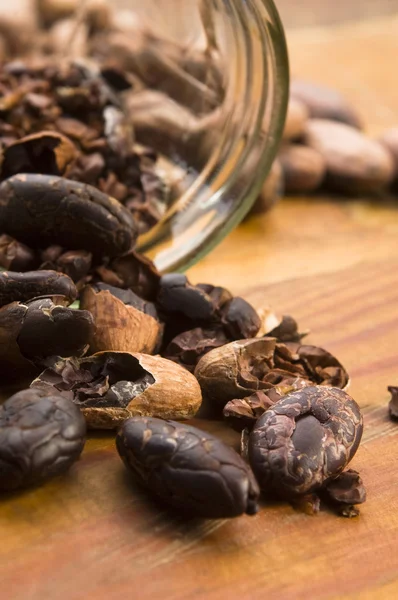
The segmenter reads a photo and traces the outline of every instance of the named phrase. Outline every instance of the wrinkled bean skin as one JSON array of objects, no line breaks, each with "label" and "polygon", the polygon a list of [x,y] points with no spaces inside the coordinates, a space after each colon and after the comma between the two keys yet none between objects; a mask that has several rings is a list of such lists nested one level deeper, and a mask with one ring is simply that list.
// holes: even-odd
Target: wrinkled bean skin
[{"label": "wrinkled bean skin", "polygon": [[116,200],[89,185],[59,177],[33,174],[18,174],[4,181],[0,186],[0,230],[14,237],[32,248],[43,247],[53,244],[59,244],[70,249],[84,249],[98,255],[114,256],[129,250],[137,235],[136,223],[130,213]]},{"label": "wrinkled bean skin", "polygon": [[309,493],[318,489],[330,478],[338,475],[352,459],[359,445],[363,430],[362,415],[356,402],[343,390],[321,386],[311,386],[287,395],[265,412],[255,425],[249,438],[248,455],[250,464],[262,490],[286,498]]},{"label": "wrinkled bean skin", "polygon": [[28,389],[17,393],[8,399],[0,408],[0,491],[9,491],[35,484],[64,472],[78,459],[84,447],[86,431],[85,421],[78,408],[68,400],[58,395],[49,395],[37,389]]},{"label": "wrinkled bean skin", "polygon": [[0,272],[0,306],[4,306],[15,301],[25,302],[34,298],[45,296],[64,296],[71,304],[77,297],[77,289],[70,277],[64,274],[54,271],[39,270],[22,273],[8,271]]},{"label": "wrinkled bean skin", "polygon": [[206,518],[226,518],[235,517],[245,513],[252,515],[258,511],[257,501],[259,494],[258,486],[248,466],[235,451],[210,434],[190,426],[171,421],[164,421],[160,419],[136,417],[126,420],[119,431],[116,442],[118,451],[127,468],[132,471],[139,482],[166,502],[193,515]]}]

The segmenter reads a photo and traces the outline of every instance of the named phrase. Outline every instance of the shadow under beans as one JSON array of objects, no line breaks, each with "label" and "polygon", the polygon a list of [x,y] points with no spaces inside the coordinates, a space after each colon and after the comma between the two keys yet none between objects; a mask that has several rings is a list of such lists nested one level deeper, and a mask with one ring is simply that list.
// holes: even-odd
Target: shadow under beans
[{"label": "shadow under beans", "polygon": [[[135,503],[139,503],[139,511],[142,515],[142,527],[153,527],[154,518],[159,526],[163,524],[172,529],[178,534],[183,531],[187,532],[202,528],[209,520],[204,518],[196,517],[182,509],[178,509],[164,502],[154,494],[146,489],[126,470],[120,472],[120,485],[122,485],[127,489]],[[134,524],[136,524],[136,516],[133,514]]]}]

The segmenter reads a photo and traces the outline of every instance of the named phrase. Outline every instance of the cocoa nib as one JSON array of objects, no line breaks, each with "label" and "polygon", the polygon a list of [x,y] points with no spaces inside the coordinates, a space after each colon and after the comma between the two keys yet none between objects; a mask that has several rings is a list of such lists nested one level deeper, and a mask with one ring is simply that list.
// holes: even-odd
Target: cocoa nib
[{"label": "cocoa nib", "polygon": [[9,145],[4,152],[4,159],[1,168],[2,179],[21,173],[38,173],[50,175],[67,175],[68,171],[70,167],[76,159],[78,154],[76,147],[65,135],[51,131],[42,131],[27,136]]},{"label": "cocoa nib", "polygon": [[167,358],[176,362],[185,367],[189,371],[193,372],[197,363],[202,356],[214,348],[220,347],[229,341],[222,328],[214,326],[213,328],[204,329],[199,327],[182,333],[175,337],[168,345],[162,354]]},{"label": "cocoa nib", "polygon": [[232,427],[238,431],[245,429],[251,430],[257,420],[266,410],[277,402],[284,396],[308,386],[313,385],[308,380],[297,378],[286,378],[281,384],[277,385],[266,391],[260,390],[243,399],[237,399],[229,401],[225,406],[223,410],[223,415],[225,419]]},{"label": "cocoa nib", "polygon": [[362,436],[363,426],[362,417],[359,407],[351,397],[340,389],[317,386],[305,388],[286,396],[267,410],[254,426],[249,439],[249,461],[263,492],[289,498],[318,491],[329,480],[338,476],[352,459],[356,452]]},{"label": "cocoa nib", "polygon": [[252,306],[242,298],[236,297],[227,302],[222,308],[220,314],[222,323],[226,332],[230,339],[242,339],[255,337],[259,330],[261,325],[260,317]]},{"label": "cocoa nib", "polygon": [[212,300],[209,295],[199,288],[190,284],[186,276],[181,274],[171,273],[161,277],[157,302],[159,306],[164,312],[180,314],[188,318],[208,321],[214,315],[215,309]]},{"label": "cocoa nib", "polygon": [[394,420],[398,420],[398,387],[396,386],[390,386],[389,385],[388,390],[391,394],[391,399],[389,403],[389,411],[390,417]]},{"label": "cocoa nib", "polygon": [[[151,150],[140,150],[134,146],[134,137],[129,118],[124,116],[118,97],[101,74],[82,62],[59,62],[48,57],[38,60],[7,62],[0,67],[2,90],[0,109],[3,118],[1,123],[2,157],[0,168],[0,181],[20,173],[42,174],[60,176],[91,185],[122,202],[138,221],[137,230],[143,232],[156,223],[165,211],[169,198],[169,190],[163,178],[157,173],[157,155]],[[66,26],[72,25],[68,37],[73,34],[73,21],[59,22],[60,31],[46,32],[39,32],[39,46],[46,40],[46,51],[53,55],[59,52],[53,45],[52,39],[59,41]],[[118,80],[118,89],[127,76],[120,70],[113,69],[113,81]],[[110,82],[112,77],[110,68],[104,70]],[[31,36],[37,45],[37,36]],[[79,54],[85,54],[84,48]]]},{"label": "cocoa nib", "polygon": [[72,303],[77,297],[77,290],[72,280],[66,275],[52,271],[40,270],[22,273],[8,271],[0,272],[0,307],[15,301],[19,301],[24,302],[42,296],[64,296],[68,303]]},{"label": "cocoa nib", "polygon": [[252,429],[255,423],[258,419],[275,402],[264,391],[260,390],[251,395],[246,398],[233,400],[229,401],[225,406],[223,410],[223,415],[225,419],[232,427],[238,431],[241,431],[245,429]]},{"label": "cocoa nib", "polygon": [[214,436],[195,428],[172,421],[139,417],[126,420],[123,424],[116,441],[118,451],[127,468],[131,471],[138,482],[172,506],[196,516],[208,518],[231,518],[246,513],[253,516],[258,510],[258,486],[248,466],[237,453]]},{"label": "cocoa nib", "polygon": [[[195,343],[200,344],[195,361],[191,358],[187,359],[186,364],[194,366],[196,361],[207,351],[204,346],[209,345],[208,349],[220,346],[223,339],[225,343],[233,340],[251,337],[256,335],[260,329],[261,323],[260,317],[253,307],[241,297],[233,297],[229,291],[222,287],[205,284],[192,285],[185,276],[177,273],[171,273],[161,277],[157,299],[160,314],[166,323],[166,327],[164,339],[165,345],[172,344],[171,348],[166,348],[165,353],[172,358],[175,354],[177,362],[182,351],[190,351],[195,349]],[[217,338],[215,344],[210,340]],[[196,332],[190,335],[190,331]]]},{"label": "cocoa nib", "polygon": [[348,469],[342,473],[336,478],[332,480],[324,486],[324,490],[331,500],[335,502],[347,504],[359,504],[365,502],[366,498],[366,491],[364,487],[363,482],[358,472],[352,469]]},{"label": "cocoa nib", "polygon": [[129,252],[114,259],[111,264],[111,268],[121,281],[121,287],[130,289],[141,297],[147,300],[154,301],[158,293],[160,278],[160,274],[153,263],[147,257],[137,254],[133,249]]},{"label": "cocoa nib", "polygon": [[40,268],[45,269],[52,269],[66,274],[77,284],[85,280],[90,271],[92,263],[92,253],[82,250],[74,250],[63,252],[62,248],[58,246],[52,246],[42,253],[44,262],[41,264]]},{"label": "cocoa nib", "polygon": [[280,324],[276,327],[268,332],[267,331],[266,337],[274,337],[280,342],[285,343],[290,342],[294,342],[298,343],[309,333],[307,332],[300,333],[296,320],[292,317],[288,315],[284,315]]},{"label": "cocoa nib", "polygon": [[83,408],[92,407],[116,407],[126,408],[131,399],[143,392],[147,387],[155,382],[151,374],[141,367],[137,359],[126,353],[117,353],[107,352],[104,357],[98,356],[90,357],[81,361],[73,358],[57,361],[52,368],[46,369],[32,385],[50,392],[52,389],[63,394],[77,405]]},{"label": "cocoa nib", "polygon": [[12,396],[0,406],[0,490],[9,491],[39,483],[49,478],[65,472],[79,457],[84,447],[86,430],[85,421],[78,408],[69,401],[58,394],[48,394],[36,389],[26,389]]},{"label": "cocoa nib", "polygon": [[25,245],[19,242],[10,236],[4,234],[0,236],[0,267],[2,267],[6,270],[17,272],[23,272],[35,269],[38,265],[39,260],[35,252]]}]

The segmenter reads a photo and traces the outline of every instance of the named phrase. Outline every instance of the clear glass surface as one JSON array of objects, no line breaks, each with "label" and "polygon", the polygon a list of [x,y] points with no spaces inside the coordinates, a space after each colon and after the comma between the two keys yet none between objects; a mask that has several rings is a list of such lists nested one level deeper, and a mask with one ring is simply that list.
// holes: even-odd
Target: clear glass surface
[{"label": "clear glass surface", "polygon": [[246,214],[259,193],[273,161],[282,132],[286,111],[288,88],[288,63],[283,28],[272,0],[119,0],[111,3],[116,9],[116,32],[94,50],[102,60],[119,62],[133,74],[135,83],[132,92],[121,94],[125,109],[134,126],[137,144],[154,148],[160,154],[159,167],[167,183],[168,203],[158,208],[164,213],[157,225],[139,238],[139,249],[153,259],[162,272],[186,269],[210,251]]}]

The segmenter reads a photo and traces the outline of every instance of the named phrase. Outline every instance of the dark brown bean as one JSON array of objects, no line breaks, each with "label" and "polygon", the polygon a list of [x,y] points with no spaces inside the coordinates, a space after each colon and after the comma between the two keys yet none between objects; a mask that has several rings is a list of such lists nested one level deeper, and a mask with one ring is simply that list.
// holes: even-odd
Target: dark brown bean
[{"label": "dark brown bean", "polygon": [[43,363],[47,357],[57,357],[80,356],[87,350],[89,341],[95,328],[93,318],[90,312],[83,310],[75,310],[54,304],[49,298],[34,300],[27,303],[27,311],[17,339],[18,345],[23,356],[37,364]]},{"label": "dark brown bean", "polygon": [[326,481],[340,474],[356,453],[362,436],[363,426],[361,411],[355,401],[345,392],[336,388],[316,386],[305,388],[286,396],[265,412],[255,425],[250,435],[248,449],[249,460],[261,488],[265,492],[288,498],[313,492],[321,488]]},{"label": "dark brown bean", "polygon": [[40,131],[39,133],[35,133],[18,140],[7,147],[4,153],[4,158],[1,168],[1,178],[5,179],[19,173],[40,173],[50,175],[66,175],[70,167],[78,157],[78,151],[74,144],[65,136],[59,133],[48,131]]},{"label": "dark brown bean", "polygon": [[128,288],[146,300],[155,301],[158,292],[160,279],[160,274],[153,263],[147,258],[138,254],[133,250],[122,256],[117,257],[111,262],[111,267],[114,272],[120,279],[122,283],[122,287]]},{"label": "dark brown bean", "polygon": [[398,420],[398,387],[396,386],[388,386],[388,390],[391,394],[391,398],[389,404],[389,412],[391,419],[396,420]]},{"label": "dark brown bean", "polygon": [[0,306],[4,306],[15,301],[25,302],[34,298],[45,296],[64,296],[68,303],[72,303],[77,297],[77,290],[72,280],[66,275],[55,271],[39,270],[22,273],[8,271],[0,272]]},{"label": "dark brown bean", "polygon": [[78,408],[68,400],[57,394],[49,395],[37,389],[28,389],[17,393],[0,406],[0,491],[9,491],[35,484],[65,472],[79,457],[84,447],[86,430],[85,421]]},{"label": "dark brown bean", "polygon": [[157,300],[160,307],[164,312],[169,313],[180,314],[191,319],[204,320],[208,320],[213,316],[215,309],[211,298],[203,290],[196,286],[191,285],[185,275],[174,273],[164,275],[161,279]]},{"label": "dark brown bean", "polygon": [[31,378],[39,373],[38,365],[45,365],[47,360],[55,356],[77,356],[86,351],[94,326],[92,315],[86,311],[80,310],[73,310],[64,306],[55,304],[48,297],[23,303],[14,302],[0,308],[0,373],[3,379],[13,379],[26,376]]},{"label": "dark brown bean", "polygon": [[216,327],[205,329],[199,327],[194,329],[183,332],[175,337],[168,345],[163,353],[164,357],[180,364],[190,371],[193,372],[198,362],[203,355],[213,349],[228,343],[228,339],[221,327]]},{"label": "dark brown bean", "polygon": [[261,325],[260,317],[253,307],[245,300],[239,297],[235,297],[224,305],[220,313],[221,317],[221,321],[230,340],[234,340],[245,339],[255,337],[259,330]]},{"label": "dark brown bean", "polygon": [[130,213],[117,201],[91,186],[59,177],[33,174],[19,174],[3,182],[0,187],[0,229],[34,248],[57,243],[72,249],[85,249],[97,255],[115,255],[127,251],[135,240],[137,233],[137,227]]},{"label": "dark brown bean", "polygon": [[196,428],[175,422],[151,418],[133,418],[125,421],[118,434],[116,442],[118,451],[128,469],[132,471],[138,482],[160,497],[169,504],[193,515],[208,518],[228,518],[245,514],[254,515],[258,509],[257,501],[259,494],[258,486],[248,466],[235,451],[213,436]]}]

